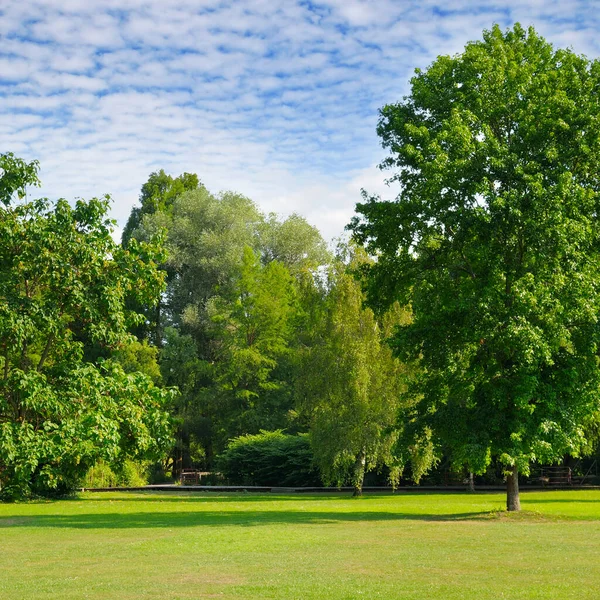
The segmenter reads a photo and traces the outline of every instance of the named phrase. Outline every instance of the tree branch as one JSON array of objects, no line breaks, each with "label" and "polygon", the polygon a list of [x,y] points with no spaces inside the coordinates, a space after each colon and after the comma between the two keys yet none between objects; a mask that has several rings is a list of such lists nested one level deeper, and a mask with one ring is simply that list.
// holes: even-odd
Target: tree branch
[{"label": "tree branch", "polygon": [[36,368],[37,371],[40,372],[48,356],[52,343],[54,340],[55,334],[51,333],[47,341],[43,352],[39,362]]}]

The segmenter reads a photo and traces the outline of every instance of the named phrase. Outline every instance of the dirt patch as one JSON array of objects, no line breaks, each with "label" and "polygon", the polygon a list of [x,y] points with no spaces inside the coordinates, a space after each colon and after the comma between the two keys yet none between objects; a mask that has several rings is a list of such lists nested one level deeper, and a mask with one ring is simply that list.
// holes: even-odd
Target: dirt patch
[{"label": "dirt patch", "polygon": [[523,510],[510,512],[502,510],[492,511],[486,515],[486,519],[507,522],[556,522],[566,520],[556,515],[549,515],[534,511]]},{"label": "dirt patch", "polygon": [[11,518],[0,518],[0,528],[3,528],[23,526],[27,525],[31,523],[33,519],[28,517],[13,517]]}]

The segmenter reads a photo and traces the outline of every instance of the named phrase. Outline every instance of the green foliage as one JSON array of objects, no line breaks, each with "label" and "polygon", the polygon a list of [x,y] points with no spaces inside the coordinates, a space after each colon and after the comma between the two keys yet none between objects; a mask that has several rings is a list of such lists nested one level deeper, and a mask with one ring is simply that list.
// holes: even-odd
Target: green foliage
[{"label": "green foliage", "polygon": [[[162,170],[151,174],[148,180],[142,187],[139,199],[142,206],[133,208],[122,234],[122,246],[127,248],[132,238],[140,240],[150,240],[159,235],[168,222],[175,200],[185,192],[203,188],[196,174],[185,173],[174,179]],[[137,301],[133,298],[127,298],[127,306],[136,312],[144,314],[144,320],[131,330],[140,340],[145,339],[150,340],[158,348],[162,347],[165,325],[169,324],[168,311],[165,310],[164,301],[161,295],[151,306]],[[167,282],[172,281],[176,274],[169,264],[164,263],[159,266],[164,272]],[[148,232],[142,225],[143,221],[154,217],[151,227],[152,233]]]},{"label": "green foliage", "polygon": [[202,462],[212,460],[214,432],[219,422],[215,418],[219,413],[218,408],[210,391],[214,376],[214,366],[198,358],[197,344],[191,335],[180,333],[177,328],[167,327],[165,331],[165,343],[160,355],[160,366],[164,383],[168,386],[176,386],[180,392],[174,401],[173,408],[177,426],[177,443],[172,457],[173,461],[180,461],[189,468],[202,457]]},{"label": "green foliage", "polygon": [[98,462],[89,468],[82,481],[82,487],[87,489],[98,488],[106,488],[117,487],[118,483],[118,478],[117,476],[108,464],[101,460],[98,461]]},{"label": "green foliage", "polygon": [[[326,246],[318,231],[297,214],[282,221],[272,214],[266,217],[250,199],[231,192],[214,195],[201,186],[177,196],[169,208],[145,215],[135,234],[136,239],[150,239],[163,228],[167,230],[168,270],[167,291],[162,300],[161,369],[165,385],[177,385],[182,393],[175,407],[179,428],[175,462],[192,466],[192,446],[209,469],[215,454],[224,449],[228,439],[243,433],[256,433],[261,429],[293,428],[295,420],[293,386],[297,361],[294,350],[301,342],[303,322],[298,289],[311,286],[313,270],[329,258]],[[149,319],[155,318],[149,310]]]},{"label": "green foliage", "polygon": [[138,458],[159,456],[170,444],[170,423],[165,410],[172,396],[172,392],[156,388],[148,377],[140,373],[126,374],[118,362],[91,360],[89,347],[100,348],[106,357],[131,343],[127,330],[144,317],[124,307],[126,296],[150,304],[162,288],[162,278],[155,265],[164,256],[156,244],[133,241],[127,251],[113,242],[111,235],[113,223],[106,218],[108,199],[78,200],[73,208],[63,199],[52,205],[45,199],[0,208],[0,486],[3,497],[23,496],[32,493],[61,493],[76,486],[89,467],[100,458],[119,465],[128,456]]},{"label": "green foliage", "polygon": [[0,472],[3,498],[22,497],[32,492],[36,494],[60,494],[79,486],[80,479],[94,462],[100,458],[111,464],[120,464],[125,457],[142,458],[159,458],[170,443],[170,423],[164,409],[170,394],[153,386],[150,380],[141,374],[126,375],[118,366],[107,362],[100,368],[90,364],[78,365],[72,368],[64,366],[46,373],[13,369],[3,384],[3,418],[0,428]]},{"label": "green foliage", "polygon": [[15,195],[20,199],[25,197],[27,186],[39,186],[39,180],[37,175],[39,167],[38,161],[33,161],[28,163],[22,159],[15,157],[13,153],[0,154],[0,201],[7,207]]},{"label": "green foliage", "polygon": [[145,486],[148,482],[148,467],[147,463],[135,462],[127,458],[121,465],[119,465],[113,468],[105,462],[100,460],[88,470],[82,482],[82,487],[87,488],[132,487],[140,487]]},{"label": "green foliage", "polygon": [[143,373],[153,381],[155,385],[159,385],[162,381],[160,367],[158,363],[158,350],[155,346],[150,346],[146,340],[140,342],[134,339],[122,345],[114,354],[114,358],[122,367],[126,373],[139,372]]},{"label": "green foliage", "polygon": [[425,454],[433,458],[432,447],[450,447],[455,462],[481,474],[496,456],[507,470],[527,471],[531,461],[552,462],[566,453],[577,455],[585,444],[583,424],[599,407],[600,372],[598,364],[600,293],[599,163],[600,149],[600,63],[552,46],[541,37],[518,26],[503,33],[497,26],[483,34],[483,41],[469,43],[460,56],[439,58],[425,71],[416,71],[410,94],[402,102],[382,108],[378,132],[391,154],[381,166],[396,170],[392,178],[401,184],[401,192],[395,202],[366,197],[350,227],[378,261],[364,268],[369,299],[373,306],[385,306],[395,300],[412,306],[414,319],[397,330],[393,347],[402,360],[420,360],[422,370],[410,390],[412,409],[404,414],[406,448],[429,446]]},{"label": "green foliage", "polygon": [[122,234],[122,243],[126,247],[141,223],[144,216],[154,214],[158,212],[169,213],[176,198],[187,191],[200,188],[201,184],[196,174],[185,173],[175,178],[167,174],[162,170],[151,174],[147,182],[143,184],[139,198],[141,206],[133,208]]},{"label": "green foliage", "polygon": [[266,263],[276,260],[286,266],[296,277],[300,272],[316,268],[331,262],[331,256],[326,244],[317,228],[311,225],[301,216],[297,214],[292,214],[281,223],[275,214],[271,213],[265,221],[259,231],[260,239],[260,252],[262,261]]},{"label": "green foliage", "polygon": [[214,195],[201,186],[176,198],[169,212],[160,211],[145,217],[136,232],[137,239],[149,239],[164,227],[167,231],[167,246],[169,253],[167,267],[172,273],[167,293],[171,323],[194,335],[199,343],[199,351],[202,358],[210,359],[210,337],[206,329],[210,322],[206,312],[207,302],[213,297],[229,297],[239,274],[246,247],[250,247],[263,265],[276,261],[282,264],[297,277],[308,269],[313,269],[329,260],[326,246],[318,231],[296,214],[281,222],[272,214],[267,220],[253,202],[244,196],[230,192]]},{"label": "green foliage", "polygon": [[[228,297],[218,296],[211,299],[208,305],[208,316],[211,322],[211,332],[215,347],[214,383],[212,391],[218,401],[216,419],[221,419],[223,430],[221,436],[222,441],[246,432],[255,433],[262,427],[273,425],[272,405],[268,402],[270,395],[279,391],[286,383],[277,378],[277,366],[288,352],[297,308],[293,281],[288,271],[281,263],[274,261],[262,266],[250,247],[245,248],[239,274]],[[223,417],[227,417],[227,423],[222,421]]]},{"label": "green foliage", "polygon": [[281,430],[271,431],[263,431],[254,435],[243,435],[231,440],[226,449],[217,459],[217,468],[231,484],[242,485],[273,486],[288,486],[295,487],[320,485],[318,472],[313,465],[313,456],[307,434],[291,435],[284,434]]},{"label": "green foliage", "polygon": [[[348,273],[345,265],[340,263],[330,273],[329,289],[323,305],[326,313],[318,315],[318,322],[313,330],[316,336],[306,351],[297,388],[301,410],[308,415],[310,426],[310,437],[316,460],[326,484],[342,485],[350,482],[360,494],[365,471],[385,465],[390,469],[390,481],[395,485],[398,481],[398,468],[392,451],[397,435],[394,426],[399,406],[399,396],[403,387],[406,368],[395,359],[385,341],[395,325],[407,321],[408,315],[395,304],[379,323],[371,310],[363,307],[364,298],[359,283]],[[360,257],[354,257],[355,265]]]},{"label": "green foliage", "polygon": [[195,322],[189,321],[187,327],[202,336],[204,304],[216,293],[229,293],[233,276],[238,272],[245,246],[255,248],[261,216],[255,204],[247,198],[239,194],[227,193],[215,196],[202,187],[196,190],[190,191],[177,198],[170,214],[160,213],[145,219],[139,233],[141,237],[154,235],[160,227],[166,227],[168,233],[167,242],[169,253],[168,266],[176,274],[168,291],[173,322],[180,325],[184,314],[198,313],[200,319]]}]

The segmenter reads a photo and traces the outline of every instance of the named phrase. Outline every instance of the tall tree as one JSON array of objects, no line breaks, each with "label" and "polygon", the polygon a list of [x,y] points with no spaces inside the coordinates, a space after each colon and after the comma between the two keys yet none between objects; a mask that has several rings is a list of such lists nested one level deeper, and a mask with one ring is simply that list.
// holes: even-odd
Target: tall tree
[{"label": "tall tree", "polygon": [[[169,210],[145,215],[135,234],[137,239],[148,239],[164,228],[167,232],[168,268],[170,275],[163,301],[164,323],[173,327],[164,329],[165,346],[161,351],[161,365],[164,381],[169,385],[180,385],[182,394],[177,403],[178,421],[180,425],[177,463],[189,464],[189,446],[199,443],[203,446],[209,466],[215,452],[223,448],[228,437],[246,433],[256,433],[261,428],[290,427],[293,420],[293,380],[296,364],[292,346],[299,343],[301,334],[295,288],[310,286],[315,268],[330,260],[326,245],[317,230],[296,214],[282,221],[272,214],[266,217],[251,200],[241,194],[226,192],[216,195],[201,187],[178,195]],[[248,321],[264,319],[263,325],[280,310],[288,311],[278,294],[284,287],[293,297],[293,317],[284,319],[282,338],[272,347],[266,348],[264,335],[245,346],[240,309],[244,308]],[[262,365],[255,373],[249,364],[241,365],[242,356],[259,358]],[[282,339],[285,350],[281,352],[275,348]],[[183,347],[189,354],[182,358]],[[233,377],[239,384],[230,384]]]},{"label": "tall tree", "polygon": [[215,296],[209,303],[208,312],[212,325],[215,362],[215,378],[212,392],[219,401],[215,416],[221,423],[220,443],[222,448],[227,439],[246,433],[257,433],[263,428],[275,429],[287,424],[281,421],[292,406],[279,407],[272,397],[288,383],[277,379],[277,368],[280,361],[289,351],[297,308],[293,280],[288,270],[279,261],[273,261],[264,267],[250,247],[246,247],[242,263],[232,291],[227,297]]},{"label": "tall tree", "polygon": [[347,266],[339,262],[331,272],[328,292],[324,301],[324,310],[314,328],[315,337],[306,350],[297,389],[300,409],[309,416],[310,437],[316,460],[325,483],[339,485],[349,482],[354,487],[355,495],[361,495],[365,471],[386,465],[389,469],[391,482],[396,485],[399,473],[393,451],[397,435],[395,426],[406,369],[393,355],[386,341],[395,326],[406,321],[409,315],[396,304],[378,322],[372,310],[363,306],[364,298],[359,282],[347,271]]},{"label": "tall tree", "polygon": [[[144,317],[124,308],[125,296],[130,295],[141,302],[150,302],[158,296],[163,280],[155,265],[163,254],[157,245],[133,242],[127,251],[113,242],[111,234],[113,222],[107,219],[108,199],[80,201],[72,207],[63,199],[52,205],[46,200],[16,203],[0,208],[0,492],[4,498],[71,489],[95,461],[102,458],[109,462],[118,462],[129,456],[134,458],[156,456],[165,450],[170,442],[170,423],[165,409],[172,393],[155,387],[149,378],[140,373],[126,374],[118,363],[109,360],[91,362],[84,352],[88,344],[96,345],[109,351],[116,350],[129,342],[128,327]],[[7,188],[4,198],[9,200],[33,175],[23,170],[12,178],[19,186],[16,190]],[[12,161],[13,168],[22,169],[23,163]]]},{"label": "tall tree", "polygon": [[497,25],[455,57],[440,56],[426,71],[417,71],[404,101],[383,107],[377,131],[390,154],[381,167],[395,169],[392,179],[402,185],[395,202],[364,197],[349,228],[378,260],[366,269],[367,292],[373,305],[383,305],[397,299],[412,306],[414,320],[397,331],[395,346],[398,356],[422,361],[422,375],[411,390],[415,408],[406,417],[406,433],[451,447],[455,461],[480,474],[494,457],[504,466],[507,477],[507,510],[519,510],[518,473],[527,473],[531,462],[557,461],[565,452],[577,455],[584,442],[582,424],[599,407],[598,318],[600,307],[600,201],[600,63],[550,45],[533,30],[516,26],[504,33]]},{"label": "tall tree", "polygon": [[[165,227],[177,198],[187,191],[202,189],[202,185],[196,174],[185,173],[175,178],[167,174],[162,170],[151,174],[147,182],[143,184],[139,198],[141,207],[133,207],[128,220],[122,234],[122,246],[128,248],[131,238],[144,239],[149,239],[159,231],[161,227]],[[169,317],[162,296],[151,306],[136,304],[132,299],[128,299],[128,307],[143,314],[147,317],[132,331],[140,340],[149,339],[159,348],[163,345],[164,327],[169,324]],[[143,228],[143,220],[155,216],[152,234],[148,235]],[[176,276],[171,266],[167,263],[160,266],[165,273],[168,282]]]},{"label": "tall tree", "polygon": [[133,208],[123,231],[122,238],[122,244],[126,246],[136,230],[140,225],[144,216],[154,214],[158,212],[169,213],[176,198],[186,191],[197,189],[202,185],[196,174],[186,173],[174,178],[161,169],[160,171],[151,173],[147,182],[142,185],[139,201],[141,206]]}]

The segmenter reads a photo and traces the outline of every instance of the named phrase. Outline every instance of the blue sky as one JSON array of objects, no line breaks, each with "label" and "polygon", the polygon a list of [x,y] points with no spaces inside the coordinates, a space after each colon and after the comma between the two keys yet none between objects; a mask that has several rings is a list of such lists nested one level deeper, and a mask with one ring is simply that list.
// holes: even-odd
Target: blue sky
[{"label": "blue sky", "polygon": [[25,159],[40,159],[43,187],[39,195],[70,198],[112,195],[114,217],[122,227],[149,173],[163,167],[168,173],[196,172],[210,191],[233,189],[255,200],[263,210],[286,214],[297,212],[319,227],[327,239],[341,234],[360,198],[360,188],[394,197],[395,193],[384,185],[386,174],[375,168],[384,155],[375,132],[378,108],[405,95],[413,69],[429,65],[437,55],[459,53],[468,40],[480,39],[482,30],[497,22],[505,28],[517,21],[534,27],[551,42],[594,57],[600,56],[600,4],[591,0],[476,2],[464,0],[334,0],[310,1],[278,0],[219,1],[207,0],[3,0],[0,6],[0,152],[11,151]]}]

